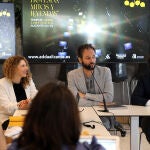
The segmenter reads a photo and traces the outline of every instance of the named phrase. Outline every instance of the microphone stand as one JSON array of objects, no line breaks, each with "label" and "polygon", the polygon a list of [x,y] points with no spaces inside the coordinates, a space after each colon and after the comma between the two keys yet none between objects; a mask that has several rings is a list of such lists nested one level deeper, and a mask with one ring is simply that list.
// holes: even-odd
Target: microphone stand
[{"label": "microphone stand", "polygon": [[[95,77],[94,77],[94,69],[93,69],[93,73],[91,69],[91,73],[92,73],[92,75],[99,89],[99,90],[101,93],[103,98],[104,110],[98,110],[102,112],[109,112],[109,110],[107,108],[106,102],[104,97],[104,95]],[[95,68],[95,67],[94,67]]]}]

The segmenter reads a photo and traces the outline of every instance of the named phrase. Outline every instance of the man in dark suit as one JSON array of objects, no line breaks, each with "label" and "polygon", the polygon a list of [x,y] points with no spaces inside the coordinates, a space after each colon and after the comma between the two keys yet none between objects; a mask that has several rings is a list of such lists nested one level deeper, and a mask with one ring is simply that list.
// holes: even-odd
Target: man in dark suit
[{"label": "man in dark suit", "polygon": [[[138,81],[137,86],[135,88],[133,93],[132,94],[131,98],[131,102],[133,105],[137,105],[149,107],[150,109],[150,69],[146,74],[141,76]],[[143,116],[145,117],[140,117],[140,125],[142,129],[142,130],[145,134],[148,141],[150,144],[150,116]],[[150,63],[150,58],[149,60],[149,65]]]}]

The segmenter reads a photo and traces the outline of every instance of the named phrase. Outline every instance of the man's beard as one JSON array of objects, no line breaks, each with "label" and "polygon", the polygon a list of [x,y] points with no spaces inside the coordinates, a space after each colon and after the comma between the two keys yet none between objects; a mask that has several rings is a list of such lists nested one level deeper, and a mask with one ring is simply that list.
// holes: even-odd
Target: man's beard
[{"label": "man's beard", "polygon": [[[83,62],[82,63],[83,68],[87,69],[88,70],[94,70],[95,67],[95,63],[92,63],[88,64],[88,65]],[[94,66],[92,66],[93,64]]]}]

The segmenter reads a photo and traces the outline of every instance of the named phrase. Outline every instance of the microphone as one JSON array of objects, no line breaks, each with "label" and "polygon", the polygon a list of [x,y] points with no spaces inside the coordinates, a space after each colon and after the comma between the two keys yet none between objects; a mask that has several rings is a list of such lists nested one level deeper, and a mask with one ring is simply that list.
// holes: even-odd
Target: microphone
[{"label": "microphone", "polygon": [[[102,112],[109,112],[109,110],[107,108],[106,102],[104,96],[103,92],[102,92],[101,88],[96,79],[94,76],[94,70],[96,66],[96,65],[93,67],[92,68],[89,64],[89,66],[91,69],[91,73],[98,87],[100,92],[101,92],[103,98],[104,110],[99,110]],[[92,72],[92,70],[93,70],[93,71]]]}]

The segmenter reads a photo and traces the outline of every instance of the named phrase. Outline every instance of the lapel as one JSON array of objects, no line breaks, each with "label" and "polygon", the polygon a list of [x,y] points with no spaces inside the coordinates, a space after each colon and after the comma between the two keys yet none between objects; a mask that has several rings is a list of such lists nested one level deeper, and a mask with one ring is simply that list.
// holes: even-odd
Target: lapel
[{"label": "lapel", "polygon": [[25,91],[27,98],[28,99],[32,98],[30,96],[31,91],[30,93],[30,91],[29,86],[26,86]]},{"label": "lapel", "polygon": [[8,91],[6,92],[10,93],[8,95],[10,96],[10,100],[15,101],[16,99],[15,92],[14,91],[12,82],[6,79],[8,81],[6,82],[7,84],[6,83],[7,87]]},{"label": "lapel", "polygon": [[77,77],[78,75],[77,81],[81,91],[86,93],[87,91],[87,89],[85,81],[85,77],[83,72],[83,68],[81,67],[80,69],[79,67],[79,71]]}]

